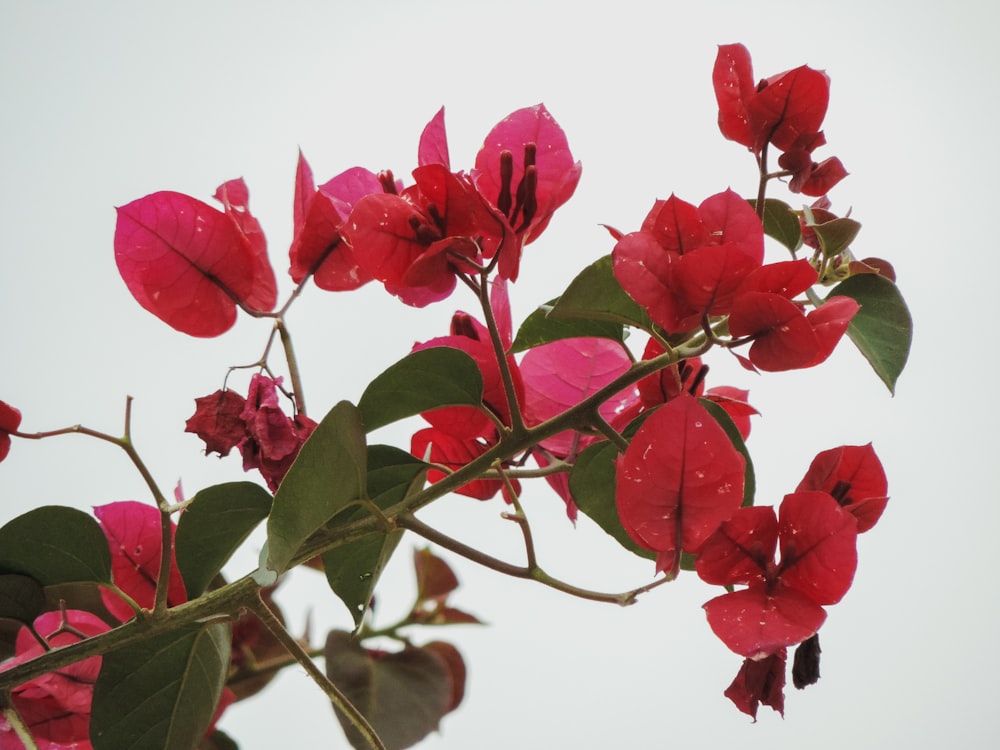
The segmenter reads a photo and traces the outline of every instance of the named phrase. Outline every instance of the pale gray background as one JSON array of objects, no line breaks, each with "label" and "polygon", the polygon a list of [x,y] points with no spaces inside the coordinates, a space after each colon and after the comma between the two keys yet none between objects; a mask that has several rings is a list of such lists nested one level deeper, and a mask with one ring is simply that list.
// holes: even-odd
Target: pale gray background
[{"label": "pale gray background", "polygon": [[[181,430],[196,397],[220,388],[227,365],[254,361],[265,342],[267,323],[245,319],[220,340],[200,341],[176,333],[135,304],[117,274],[112,251],[115,206],[164,188],[208,199],[221,181],[243,175],[285,293],[296,149],[302,146],[320,182],[354,164],[406,174],[415,164],[418,134],[440,105],[446,105],[454,168],[471,167],[479,142],[494,123],[513,109],[544,101],[565,129],[585,172],[576,196],[526,254],[514,298],[516,319],[559,292],[578,270],[612,248],[598,222],[635,230],[654,199],[675,193],[694,203],[729,186],[748,196],[756,186],[752,158],[718,134],[710,75],[717,44],[739,41],[750,47],[758,78],[805,63],[828,71],[833,81],[824,155],[839,155],[852,173],[831,195],[865,225],[855,250],[892,259],[917,322],[912,359],[893,400],[848,343],[818,370],[756,377],[715,356],[711,383],[746,386],[760,411],[750,443],[759,476],[759,502],[774,502],[793,489],[816,451],[873,439],[889,474],[892,500],[880,525],[860,540],[860,567],[853,588],[822,628],[823,679],[804,693],[788,690],[785,721],[765,708],[755,727],[721,695],[741,663],[709,631],[699,605],[717,592],[688,576],[625,610],[574,600],[526,582],[505,579],[448,555],[464,584],[454,601],[491,624],[418,635],[455,641],[471,669],[466,701],[421,748],[786,747],[990,747],[996,701],[997,531],[995,302],[998,54],[989,2],[883,3],[618,2],[585,4],[534,2],[229,3],[25,3],[0,1],[0,397],[22,410],[28,431],[78,423],[117,433],[126,394],[135,396],[134,440],[165,489],[181,478],[188,493],[215,482],[243,478],[238,459],[201,458],[199,441]],[[290,316],[314,416],[342,398],[357,399],[367,381],[420,340],[443,334],[453,309],[474,307],[467,293],[419,312],[405,307],[374,285],[346,296],[308,290]],[[39,443],[17,441],[0,470],[0,523],[42,503],[84,507],[148,496],[123,454],[90,439],[66,437]],[[582,585],[619,591],[648,581],[653,567],[622,553],[585,519],[572,529],[554,496],[540,488],[525,495],[544,566]],[[229,709],[220,725],[246,748],[345,746],[325,698],[294,668],[259,697]],[[507,558],[520,559],[518,534],[498,517],[503,504],[449,497],[424,514],[429,521]],[[319,575],[304,571],[285,584],[280,599],[297,631],[310,622],[314,637],[350,621]],[[380,599],[384,623],[407,606],[413,589],[407,553],[389,571]],[[409,426],[378,436],[406,446]],[[251,567],[252,549],[230,573]]]}]

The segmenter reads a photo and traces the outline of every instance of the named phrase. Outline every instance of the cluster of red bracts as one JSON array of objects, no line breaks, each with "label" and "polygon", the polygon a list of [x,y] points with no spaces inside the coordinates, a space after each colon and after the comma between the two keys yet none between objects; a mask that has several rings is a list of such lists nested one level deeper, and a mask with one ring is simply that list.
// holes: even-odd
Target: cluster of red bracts
[{"label": "cluster of red bracts", "polygon": [[186,421],[186,431],[197,434],[206,444],[206,453],[215,452],[221,457],[227,455],[234,447],[238,448],[243,458],[244,470],[258,469],[273,493],[290,468],[302,445],[316,427],[316,422],[303,414],[288,417],[279,406],[277,390],[282,378],[274,379],[259,373],[252,377],[247,398],[243,398],[231,390],[220,390],[207,396],[196,399],[196,412]]},{"label": "cluster of red bracts", "polygon": [[783,687],[787,646],[797,645],[793,674],[796,687],[801,688],[818,680],[819,645],[816,633],[827,615],[823,607],[840,601],[852,583],[857,562],[856,537],[874,526],[888,501],[886,476],[871,445],[838,447],[818,454],[795,492],[785,496],[776,516],[772,507],[742,507],[709,538],[699,552],[695,570],[707,583],[747,586],[709,601],[704,605],[711,629],[734,651],[747,659],[726,694],[741,710],[755,717],[760,702],[783,714]]},{"label": "cluster of red bracts", "polygon": [[[582,167],[572,159],[565,135],[542,104],[514,112],[490,130],[470,172],[451,170],[442,108],[426,126],[420,138],[417,169],[412,172],[414,184],[405,188],[396,184],[388,172],[379,177],[367,174],[368,193],[343,194],[329,182],[312,196],[295,201],[354,204],[349,213],[340,212],[341,222],[327,221],[328,236],[312,242],[305,253],[293,243],[292,269],[316,266],[317,284],[325,288],[347,288],[341,283],[326,287],[330,280],[323,256],[342,238],[355,265],[331,256],[332,264],[360,284],[375,278],[407,304],[421,306],[448,296],[456,286],[456,273],[471,273],[494,261],[500,278],[514,281],[518,275],[522,247],[536,238],[547,225],[554,211],[573,195]],[[296,243],[303,234],[318,234],[306,215],[305,221],[296,221]],[[299,188],[308,197],[310,185],[299,179]],[[307,168],[300,160],[300,174]]]},{"label": "cluster of red bracts", "polygon": [[747,147],[763,165],[766,148],[771,144],[785,152],[779,158],[779,166],[791,177],[789,188],[794,192],[812,196],[822,196],[848,174],[838,158],[830,157],[819,163],[813,161],[812,152],[826,143],[825,137],[820,129],[828,107],[830,82],[825,73],[803,66],[773,76],[756,83],[749,53],[742,44],[720,45],[713,72],[713,82],[719,109],[719,127],[724,136]]},{"label": "cluster of red bracts", "polygon": [[883,468],[871,445],[841,447],[818,454],[795,492],[785,497],[777,513],[769,506],[743,506],[745,461],[720,426],[696,400],[683,393],[652,414],[640,427],[618,464],[616,493],[619,515],[626,531],[642,547],[657,552],[657,569],[676,576],[682,552],[695,556],[695,572],[708,583],[726,586],[731,590],[704,605],[710,627],[729,648],[747,660],[727,694],[741,710],[755,717],[760,701],[782,712],[786,647],[812,640],[827,616],[823,607],[838,602],[850,587],[857,563],[856,536],[874,525],[887,504],[887,484]]},{"label": "cluster of red bracts", "polygon": [[638,231],[619,237],[613,252],[614,274],[625,291],[646,309],[653,321],[669,333],[681,333],[710,325],[722,316],[728,316],[729,347],[750,343],[748,355],[739,359],[748,367],[771,371],[811,367],[825,360],[832,352],[860,306],[852,299],[834,296],[808,313],[794,298],[811,288],[818,280],[817,270],[806,259],[764,264],[764,236],[762,224],[750,204],[730,190],[712,196],[696,206],[674,197],[656,202]]},{"label": "cluster of red bracts", "polygon": [[[312,275],[320,288],[333,291],[353,290],[375,279],[409,305],[422,306],[447,297],[456,286],[456,274],[469,274],[493,263],[502,279],[516,280],[523,246],[540,236],[555,211],[574,193],[582,166],[572,158],[564,132],[541,103],[510,114],[489,132],[470,172],[451,170],[442,108],[422,132],[412,186],[403,186],[388,172],[378,173],[355,166],[316,188],[310,166],[300,153],[296,178],[289,274],[299,284]],[[122,277],[140,305],[175,328],[192,336],[215,337],[234,325],[237,306],[251,313],[269,313],[276,305],[275,274],[267,258],[264,234],[249,210],[247,186],[239,178],[223,184],[214,195],[224,208],[219,210],[189,196],[167,191],[153,193],[119,208],[115,239],[116,260]]]}]

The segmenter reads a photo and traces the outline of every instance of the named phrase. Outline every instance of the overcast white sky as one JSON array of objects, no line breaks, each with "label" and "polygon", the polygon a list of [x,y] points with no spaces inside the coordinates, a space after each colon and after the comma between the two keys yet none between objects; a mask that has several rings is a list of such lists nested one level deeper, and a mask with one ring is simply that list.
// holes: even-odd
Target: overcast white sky
[{"label": "overcast white sky", "polygon": [[[454,167],[471,167],[480,140],[497,120],[516,108],[543,101],[562,125],[585,171],[576,196],[526,254],[514,296],[515,323],[560,291],[579,269],[612,248],[599,222],[635,230],[655,198],[677,195],[695,204],[728,186],[748,196],[756,185],[752,157],[718,134],[710,74],[718,43],[744,42],[760,78],[805,63],[828,71],[833,87],[824,155],[838,155],[852,174],[831,193],[836,208],[864,224],[855,250],[891,259],[917,323],[913,354],[893,399],[848,343],[817,370],[757,377],[715,358],[709,383],[747,387],[761,413],[750,441],[763,504],[793,490],[815,452],[841,444],[873,441],[888,471],[892,500],[879,526],[860,540],[860,564],[853,588],[822,628],[822,680],[801,694],[789,688],[784,721],[765,708],[755,726],[721,695],[741,663],[710,632],[699,606],[716,592],[688,577],[623,610],[570,599],[526,582],[504,579],[444,553],[464,584],[453,601],[491,624],[417,636],[453,640],[467,657],[470,675],[465,704],[421,748],[664,747],[983,747],[995,736],[997,587],[996,368],[990,309],[998,266],[994,235],[999,59],[987,2],[913,3],[665,2],[563,3],[517,0],[500,3],[440,2],[179,2],[159,4],[0,1],[0,398],[20,408],[28,431],[81,423],[111,432],[119,431],[126,393],[135,396],[134,441],[163,487],[182,479],[187,492],[243,476],[237,459],[206,459],[183,425],[197,397],[219,388],[228,365],[254,361],[265,343],[267,324],[246,319],[222,339],[201,342],[176,333],[133,303],[113,260],[114,207],[159,189],[179,190],[207,201],[221,181],[243,175],[285,293],[295,158],[301,146],[321,182],[354,164],[408,174],[422,125],[445,104]],[[367,381],[420,340],[443,334],[453,310],[474,308],[463,294],[422,311],[411,310],[373,286],[346,296],[308,290],[290,317],[312,413],[317,417],[340,398],[357,399]],[[17,442],[0,470],[0,524],[40,504],[96,505],[147,496],[124,457],[101,443],[69,437],[37,443]],[[653,566],[631,558],[585,520],[570,528],[555,497],[541,487],[524,498],[545,567],[584,586],[621,591],[648,581]],[[230,708],[220,725],[246,748],[346,746],[324,698],[299,670],[289,670],[259,698]],[[499,519],[501,503],[449,497],[428,510],[425,519],[513,561],[520,552],[516,530]],[[320,635],[351,622],[320,576],[305,571],[285,585],[281,600],[292,626]],[[379,598],[385,622],[408,605],[412,585],[407,540]],[[401,427],[378,436],[406,447],[409,433]]]}]

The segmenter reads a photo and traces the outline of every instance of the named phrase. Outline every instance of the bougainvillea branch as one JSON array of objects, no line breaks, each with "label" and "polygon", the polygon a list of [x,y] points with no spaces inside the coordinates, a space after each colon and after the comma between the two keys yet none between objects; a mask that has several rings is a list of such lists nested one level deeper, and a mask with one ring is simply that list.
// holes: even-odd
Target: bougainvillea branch
[{"label": "bougainvillea branch", "polygon": [[[594,602],[624,605],[684,574],[726,589],[704,604],[708,626],[744,662],[725,695],[754,719],[761,703],[783,714],[787,649],[794,646],[793,684],[802,688],[819,678],[818,630],[852,583],[858,566],[856,538],[878,522],[889,500],[887,476],[871,444],[822,449],[778,508],[757,503],[755,467],[747,444],[757,412],[745,388],[706,384],[713,349],[758,373],[817,367],[848,336],[891,392],[907,359],[912,326],[890,263],[852,255],[860,223],[831,213],[827,192],[848,175],[836,156],[813,162],[830,98],[827,74],[803,65],[755,83],[749,53],[742,45],[722,45],[712,75],[721,134],[750,151],[757,171],[758,195],[750,201],[728,189],[698,200],[656,199],[636,231],[608,229],[614,244],[555,298],[536,307],[516,330],[507,287],[521,275],[523,255],[574,192],[582,173],[561,127],[542,103],[514,111],[489,131],[470,169],[453,168],[442,108],[422,130],[410,183],[386,169],[349,168],[319,186],[301,152],[296,166],[288,273],[295,287],[279,308],[277,276],[243,179],[224,181],[213,196],[219,208],[178,192],[158,191],[120,206],[113,250],[123,281],[141,306],[183,334],[208,338],[226,333],[241,313],[274,321],[262,355],[252,364],[228,368],[222,389],[198,398],[184,428],[220,457],[237,450],[244,468],[264,481],[215,484],[169,504],[132,444],[130,399],[123,438],[81,427],[25,433],[20,410],[0,400],[0,461],[9,457],[13,439],[80,433],[119,446],[145,481],[154,502],[110,502],[88,514],[54,505],[37,508],[0,528],[0,616],[22,624],[0,669],[0,746],[117,749],[142,736],[150,747],[231,746],[213,727],[227,706],[262,689],[280,667],[300,663],[329,697],[349,743],[358,748],[406,748],[418,742],[463,701],[467,666],[454,645],[413,636],[424,627],[481,622],[451,603],[459,579],[429,548],[413,555],[418,592],[410,613],[388,625],[376,625],[375,590],[405,531],[491,570]],[[447,333],[422,340],[370,383],[356,403],[341,400],[317,422],[306,414],[303,379],[284,315],[307,288],[343,294],[375,281],[405,305],[420,307],[445,301],[456,289],[473,295],[478,313],[454,312]],[[596,591],[550,576],[537,562],[543,549],[521,505],[525,485],[543,478],[573,523],[583,514],[630,553],[651,562],[652,582],[618,594]],[[519,526],[526,564],[508,563],[423,522],[416,513],[450,493],[512,506],[499,517]],[[291,636],[270,592],[304,563],[322,570],[354,629],[331,629],[321,649]],[[257,570],[228,583],[222,570],[261,523],[266,534]],[[368,441],[377,429],[417,415],[425,421],[405,450]],[[46,592],[69,585],[92,590],[95,611],[47,607]],[[788,191],[818,199],[800,211],[766,193],[786,179]],[[767,262],[768,246],[777,243],[794,259]],[[281,340],[285,368],[269,361],[275,337]],[[378,636],[395,642],[395,652],[371,645]],[[767,167],[770,148],[780,151],[777,172]]]}]

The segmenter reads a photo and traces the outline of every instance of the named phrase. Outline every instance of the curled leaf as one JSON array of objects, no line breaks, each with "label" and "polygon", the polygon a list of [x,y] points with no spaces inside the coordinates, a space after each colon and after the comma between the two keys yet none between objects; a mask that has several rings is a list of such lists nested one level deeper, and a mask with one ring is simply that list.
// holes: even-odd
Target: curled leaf
[{"label": "curled leaf", "polygon": [[[395,653],[365,649],[346,632],[333,630],[328,636],[324,653],[328,676],[374,728],[388,750],[401,750],[417,743],[437,728],[441,718],[456,706],[462,695],[456,688],[459,677],[464,687],[464,668],[457,670],[456,652],[445,655],[440,647],[424,648],[409,646]],[[370,747],[351,722],[338,710],[337,715],[351,746],[363,750]]]}]

